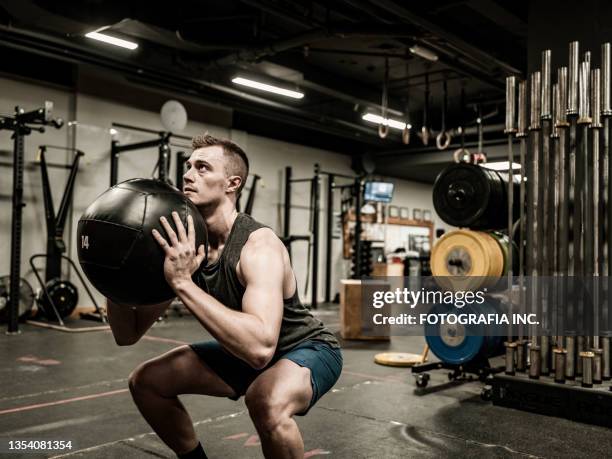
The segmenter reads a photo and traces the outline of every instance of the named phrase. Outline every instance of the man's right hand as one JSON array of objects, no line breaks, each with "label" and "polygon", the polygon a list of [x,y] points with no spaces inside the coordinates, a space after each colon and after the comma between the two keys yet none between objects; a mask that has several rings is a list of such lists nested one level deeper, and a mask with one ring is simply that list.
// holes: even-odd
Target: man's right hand
[{"label": "man's right hand", "polygon": [[119,346],[125,346],[135,344],[148,330],[159,317],[163,315],[165,311],[173,300],[153,305],[141,306],[122,305],[114,303],[111,299],[107,299],[107,311],[108,319],[114,339]]}]

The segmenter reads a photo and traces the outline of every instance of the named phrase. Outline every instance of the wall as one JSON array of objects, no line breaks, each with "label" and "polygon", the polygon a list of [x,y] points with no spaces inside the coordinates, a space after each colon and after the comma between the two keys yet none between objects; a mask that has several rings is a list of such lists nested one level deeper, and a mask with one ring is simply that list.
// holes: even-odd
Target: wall
[{"label": "wall", "polygon": [[[55,102],[55,114],[67,120],[78,120],[78,124],[58,130],[50,129],[44,134],[34,134],[26,139],[26,162],[34,161],[38,144],[73,145],[85,152],[76,182],[72,215],[68,222],[65,235],[70,254],[76,262],[76,244],[74,233],[79,217],[87,206],[109,186],[110,161],[111,123],[115,122],[162,130],[158,112],[144,110],[84,93],[74,94],[69,91],[2,78],[1,83],[0,113],[8,113],[18,103],[28,110],[39,107],[46,99]],[[189,136],[207,131],[216,136],[231,138],[242,146],[249,155],[252,172],[261,176],[252,215],[282,234],[282,207],[284,196],[284,168],[291,164],[295,178],[312,177],[315,162],[320,164],[323,170],[343,174],[352,174],[349,156],[252,135],[245,132],[190,121],[183,134]],[[45,251],[46,241],[40,170],[31,167],[25,174],[25,199],[22,259],[22,275],[37,289],[37,284],[27,262],[31,254]],[[0,248],[0,275],[9,274],[12,177],[12,145],[8,131],[1,131],[0,136],[0,161],[9,164],[0,168],[0,226],[2,233]],[[396,184],[393,205],[432,209],[431,186],[392,179]],[[157,158],[156,148],[131,152],[121,156],[119,170],[119,180],[151,174]],[[309,210],[310,190],[308,184],[294,184],[292,196],[291,234],[307,234],[309,230]],[[297,242],[293,247],[294,266],[302,298],[310,302],[310,292],[305,290],[307,275],[307,242]],[[319,280],[319,299],[323,300],[325,275],[324,268],[326,247],[323,235],[325,227],[325,177],[322,184],[320,224],[321,236]],[[332,294],[337,290],[338,280],[348,274],[348,262],[342,259],[340,240],[333,240],[333,271]],[[68,174],[63,170],[50,169],[53,193],[57,207]],[[121,144],[151,139],[151,135],[120,129],[116,137]],[[80,288],[80,305],[92,304],[73,274],[69,279]],[[53,157],[55,162],[68,163],[72,156],[61,152]],[[340,209],[340,195],[336,192],[336,209]],[[175,176],[174,163],[170,171],[170,178]]]}]

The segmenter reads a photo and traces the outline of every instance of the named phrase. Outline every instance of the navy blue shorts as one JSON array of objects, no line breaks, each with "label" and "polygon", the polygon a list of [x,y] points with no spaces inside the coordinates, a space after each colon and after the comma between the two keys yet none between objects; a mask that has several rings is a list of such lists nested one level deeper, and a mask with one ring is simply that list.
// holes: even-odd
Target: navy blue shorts
[{"label": "navy blue shorts", "polygon": [[343,360],[341,350],[330,346],[327,342],[316,340],[306,340],[280,356],[276,356],[266,368],[260,370],[254,369],[244,362],[227,351],[216,341],[210,341],[194,343],[189,345],[203,361],[225,382],[236,391],[237,397],[230,397],[235,400],[245,394],[251,383],[268,368],[281,359],[288,359],[302,367],[309,368],[311,373],[311,382],[313,394],[311,401],[307,409],[298,415],[305,415],[308,411],[325,393],[331,389],[338,379],[342,370]]}]

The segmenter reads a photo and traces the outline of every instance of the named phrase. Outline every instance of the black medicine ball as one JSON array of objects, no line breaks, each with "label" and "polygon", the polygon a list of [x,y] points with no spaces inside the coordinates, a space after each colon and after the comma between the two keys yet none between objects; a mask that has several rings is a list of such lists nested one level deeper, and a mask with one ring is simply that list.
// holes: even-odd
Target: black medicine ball
[{"label": "black medicine ball", "polygon": [[196,236],[196,250],[203,243],[208,253],[207,234],[205,223],[195,205],[177,189],[161,181],[146,179],[131,179],[111,187],[94,201],[86,210],[78,222],[77,239],[79,262],[88,279],[106,297],[119,304],[136,305],[145,305],[159,303],[173,298],[175,294],[165,280],[163,272],[164,252],[152,235],[152,229],[156,230],[169,241],[159,217],[164,216],[176,232],[171,212],[176,210],[187,232],[187,216],[192,215]]}]

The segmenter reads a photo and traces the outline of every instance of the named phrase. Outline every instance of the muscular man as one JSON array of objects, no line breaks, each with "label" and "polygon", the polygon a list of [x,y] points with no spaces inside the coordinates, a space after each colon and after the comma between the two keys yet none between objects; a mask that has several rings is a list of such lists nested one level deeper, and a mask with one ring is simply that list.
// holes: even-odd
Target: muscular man
[{"label": "muscular man", "polygon": [[[304,453],[303,440],[293,416],[306,414],[316,401],[334,385],[342,370],[342,357],[337,340],[300,302],[295,278],[286,249],[272,230],[236,210],[236,200],[248,176],[248,158],[240,147],[230,141],[206,135],[193,139],[193,149],[184,178],[184,194],[197,206],[207,225],[209,242],[209,261],[203,267],[204,247],[195,248],[195,237],[191,218],[186,230],[176,214],[171,215],[176,228],[175,232],[165,218],[161,222],[166,235],[154,231],[154,236],[165,252],[164,272],[167,281],[179,298],[215,340],[182,346],[141,364],[129,377],[129,386],[134,400],[141,413],[158,435],[179,457],[198,458],[206,456],[196,436],[191,419],[178,397],[182,394],[200,394],[238,399],[243,394],[251,417],[259,434],[264,454],[267,458],[302,458]],[[167,307],[167,303],[138,308],[114,304],[108,301],[109,322],[118,345],[129,345],[137,342]]]}]

